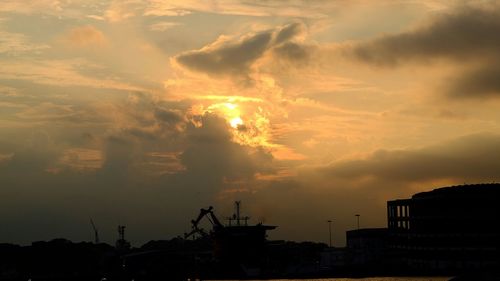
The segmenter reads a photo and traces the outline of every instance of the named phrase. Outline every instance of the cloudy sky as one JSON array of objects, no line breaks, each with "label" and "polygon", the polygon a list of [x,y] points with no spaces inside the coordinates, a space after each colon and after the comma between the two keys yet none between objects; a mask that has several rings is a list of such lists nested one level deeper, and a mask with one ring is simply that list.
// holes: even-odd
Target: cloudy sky
[{"label": "cloudy sky", "polygon": [[280,226],[270,238],[328,242],[328,220],[333,220],[334,244],[343,245],[346,230],[356,227],[356,214],[360,214],[361,227],[382,227],[386,225],[386,201],[448,185],[500,181],[500,6],[493,1],[360,1],[154,0],[2,0],[0,7],[0,209],[0,241],[20,243],[63,237],[76,241],[92,241],[91,217],[97,225],[104,241],[114,242],[118,223],[127,225],[127,237],[136,246],[152,239],[169,239],[187,232],[199,209],[213,204],[220,218],[231,215],[233,200],[242,200],[243,211],[257,221]]}]

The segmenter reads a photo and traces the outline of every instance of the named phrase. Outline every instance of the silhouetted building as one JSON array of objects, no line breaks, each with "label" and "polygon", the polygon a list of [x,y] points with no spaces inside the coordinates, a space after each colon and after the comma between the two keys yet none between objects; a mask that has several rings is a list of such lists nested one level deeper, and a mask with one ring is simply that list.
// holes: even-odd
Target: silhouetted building
[{"label": "silhouetted building", "polygon": [[347,248],[345,247],[327,247],[321,252],[320,267],[323,270],[329,270],[344,267],[346,266]]},{"label": "silhouetted building", "polygon": [[388,226],[390,238],[390,247],[395,256],[395,260],[399,260],[402,264],[414,269],[448,272],[495,269],[500,266],[499,246],[500,242],[499,220],[500,212],[500,184],[475,184],[440,188],[432,191],[415,194],[409,199],[392,200],[387,202]]},{"label": "silhouetted building", "polygon": [[351,266],[373,267],[380,267],[384,265],[386,259],[387,245],[387,228],[368,228],[364,229],[351,230],[346,232],[346,238],[348,254],[348,261]]}]

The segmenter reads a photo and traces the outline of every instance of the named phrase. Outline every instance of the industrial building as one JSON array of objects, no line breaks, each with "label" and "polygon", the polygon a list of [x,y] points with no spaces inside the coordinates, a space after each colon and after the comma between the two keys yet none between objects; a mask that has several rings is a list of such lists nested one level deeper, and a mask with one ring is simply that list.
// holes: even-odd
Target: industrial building
[{"label": "industrial building", "polygon": [[388,201],[387,208],[389,239],[388,244],[395,261],[414,269],[446,272],[451,271],[489,270],[500,267],[500,227],[500,184],[494,184],[477,184],[446,187],[416,194],[410,198]]},{"label": "industrial building", "polygon": [[360,229],[347,231],[346,234],[347,249],[349,254],[348,256],[350,265],[357,266],[367,266],[378,267],[383,266],[386,259],[387,247],[387,228],[366,228],[364,229]]}]

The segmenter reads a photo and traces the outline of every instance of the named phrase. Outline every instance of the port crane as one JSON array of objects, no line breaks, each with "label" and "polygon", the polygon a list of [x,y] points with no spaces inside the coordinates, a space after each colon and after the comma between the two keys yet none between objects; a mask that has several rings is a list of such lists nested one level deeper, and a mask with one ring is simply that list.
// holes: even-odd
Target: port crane
[{"label": "port crane", "polygon": [[[249,216],[242,216],[240,211],[241,205],[241,201],[235,201],[235,214],[228,218],[229,224],[224,226],[215,215],[212,206],[206,209],[201,209],[197,218],[191,221],[192,229],[191,233],[186,233],[184,237],[187,238],[195,234],[199,234],[204,238],[209,238],[213,243],[213,253],[216,258],[227,261],[240,261],[256,259],[260,256],[265,249],[266,245],[266,231],[275,229],[277,226],[264,225],[261,223],[254,225],[248,225]],[[213,227],[209,233],[200,228],[199,224],[205,217],[209,220]]]},{"label": "port crane", "polygon": [[95,225],[92,219],[93,218],[90,218],[90,222],[92,226],[94,231],[95,243],[95,244],[99,244],[100,242],[99,237],[98,230]]},{"label": "port crane", "polygon": [[197,218],[191,221],[192,227],[192,231],[189,233],[185,233],[184,237],[186,239],[195,234],[199,234],[204,237],[208,235],[204,229],[198,227],[199,223],[205,216],[213,226],[214,231],[216,231],[223,228],[224,227],[217,217],[215,215],[213,211],[213,207],[211,206],[210,205],[208,209],[200,209],[200,212]]}]

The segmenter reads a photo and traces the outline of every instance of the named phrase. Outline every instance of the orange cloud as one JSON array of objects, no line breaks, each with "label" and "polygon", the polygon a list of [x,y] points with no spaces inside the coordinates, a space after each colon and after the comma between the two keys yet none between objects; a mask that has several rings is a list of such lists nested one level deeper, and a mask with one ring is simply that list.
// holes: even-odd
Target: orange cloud
[{"label": "orange cloud", "polygon": [[108,41],[105,36],[100,30],[95,27],[90,25],[83,26],[77,27],[70,29],[64,37],[64,40],[72,46],[82,47],[97,46],[101,47],[107,45]]}]

